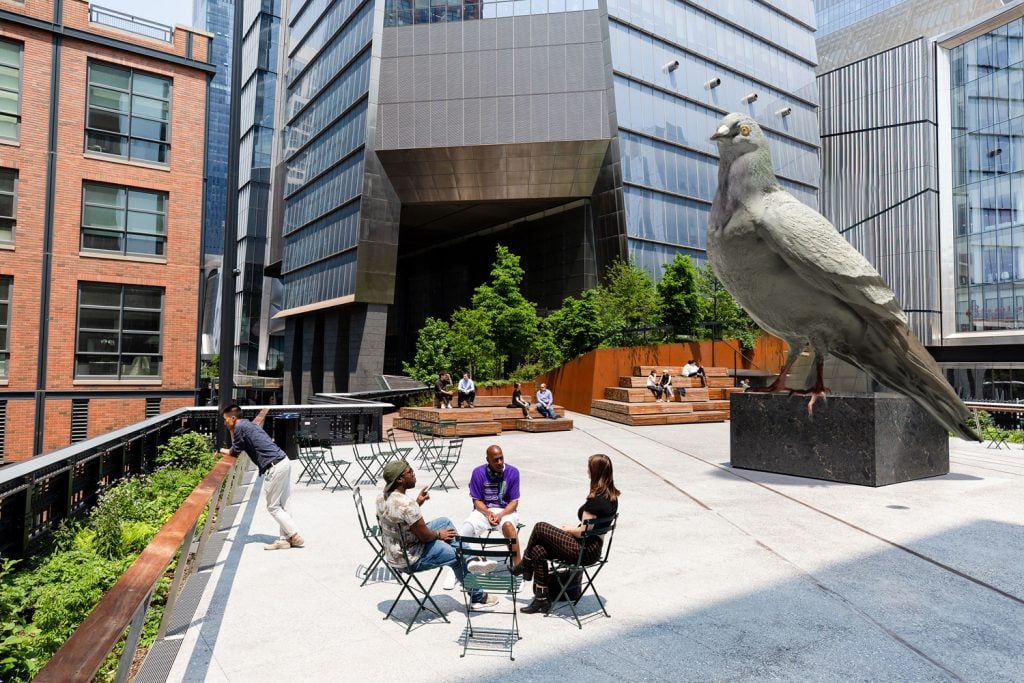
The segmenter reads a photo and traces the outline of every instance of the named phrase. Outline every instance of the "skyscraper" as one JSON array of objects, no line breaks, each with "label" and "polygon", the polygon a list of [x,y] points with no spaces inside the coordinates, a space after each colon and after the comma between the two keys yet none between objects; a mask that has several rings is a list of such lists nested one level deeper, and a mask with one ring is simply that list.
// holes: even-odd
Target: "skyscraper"
[{"label": "skyscraper", "polygon": [[474,286],[485,279],[497,243],[506,244],[523,259],[526,295],[551,310],[566,296],[594,286],[613,260],[631,258],[655,276],[677,252],[704,257],[704,229],[716,182],[716,150],[708,139],[725,112],[740,110],[754,114],[770,135],[780,180],[805,201],[815,205],[818,175],[813,4],[807,0],[741,1],[712,6],[673,2],[644,5],[616,0],[453,0],[442,5],[410,0],[382,0],[374,5],[345,0],[307,0],[290,3],[288,18],[280,270],[284,289],[286,400],[306,398],[312,393],[377,388],[382,369],[398,370],[398,360],[410,357],[416,330],[427,315],[445,315],[468,300]]}]

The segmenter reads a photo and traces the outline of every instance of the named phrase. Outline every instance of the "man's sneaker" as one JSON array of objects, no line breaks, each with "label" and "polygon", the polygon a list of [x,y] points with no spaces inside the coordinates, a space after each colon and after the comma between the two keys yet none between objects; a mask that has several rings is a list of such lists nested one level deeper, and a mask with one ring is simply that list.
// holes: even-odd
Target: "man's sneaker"
[{"label": "man's sneaker", "polygon": [[481,601],[472,603],[472,609],[477,610],[494,608],[499,602],[497,596],[485,593]]},{"label": "man's sneaker", "polygon": [[291,547],[304,547],[304,540],[297,532],[287,539]]},{"label": "man's sneaker", "polygon": [[469,561],[467,564],[468,571],[479,574],[484,574],[492,572],[498,565],[497,561],[477,558]]},{"label": "man's sneaker", "polygon": [[450,567],[445,569],[446,575],[442,586],[444,590],[453,590],[456,586],[458,582],[455,573]]},{"label": "man's sneaker", "polygon": [[275,542],[264,546],[265,550],[273,550],[288,549],[292,547],[292,544],[286,539],[277,539]]}]

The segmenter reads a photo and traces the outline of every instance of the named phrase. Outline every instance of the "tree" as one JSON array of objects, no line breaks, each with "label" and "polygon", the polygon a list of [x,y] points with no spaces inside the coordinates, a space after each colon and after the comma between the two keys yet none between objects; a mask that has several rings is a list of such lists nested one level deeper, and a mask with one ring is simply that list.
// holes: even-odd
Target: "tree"
[{"label": "tree", "polygon": [[704,301],[704,311],[703,322],[718,324],[718,338],[734,338],[739,340],[743,349],[748,350],[753,348],[762,331],[719,281],[708,263],[697,270],[697,289]]},{"label": "tree", "polygon": [[664,275],[656,287],[660,298],[660,311],[663,322],[671,328],[674,335],[694,335],[698,324],[704,314],[705,304],[704,300],[698,291],[697,278],[697,270],[689,257],[678,253],[672,261],[664,265]]},{"label": "tree", "polygon": [[451,331],[448,323],[439,319],[428,317],[419,332],[415,347],[416,351],[413,363],[403,363],[404,372],[410,376],[429,385],[433,383],[439,372],[449,369],[452,359],[450,335]]},{"label": "tree", "polygon": [[544,321],[544,325],[550,332],[564,359],[572,359],[598,347],[602,340],[604,332],[599,319],[597,290],[592,289],[583,291],[578,298],[568,297],[564,300],[560,309],[551,313]]},{"label": "tree", "polygon": [[527,300],[520,290],[524,273],[520,263],[520,258],[502,245],[496,247],[496,259],[491,270],[491,281],[476,288],[472,300],[473,308],[479,310],[486,319],[496,355],[497,371],[503,375],[506,362],[511,359],[525,360],[534,355],[539,323],[535,304]]},{"label": "tree", "polygon": [[603,327],[607,345],[617,345],[637,343],[641,338],[641,334],[633,331],[639,328],[656,326],[661,322],[658,292],[648,273],[634,263],[619,260],[613,263],[607,271],[604,284],[600,285],[597,292],[597,303],[600,322]]},{"label": "tree", "polygon": [[475,380],[480,381],[492,379],[496,376],[497,369],[496,362],[497,354],[494,343],[490,336],[489,318],[482,310],[461,308],[452,315],[449,335],[452,369],[458,377],[462,371],[468,371]]}]

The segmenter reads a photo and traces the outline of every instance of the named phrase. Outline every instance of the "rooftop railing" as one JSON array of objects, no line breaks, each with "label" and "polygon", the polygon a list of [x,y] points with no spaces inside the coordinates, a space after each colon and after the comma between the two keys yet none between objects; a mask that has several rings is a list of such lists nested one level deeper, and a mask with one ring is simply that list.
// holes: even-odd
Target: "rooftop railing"
[{"label": "rooftop railing", "polygon": [[[218,407],[179,409],[26,461],[0,467],[0,557],[23,557],[31,554],[63,520],[83,515],[94,506],[100,493],[120,479],[154,470],[158,446],[177,433],[195,431],[215,439],[221,424]],[[352,399],[343,402],[313,405],[265,406],[270,410],[264,425],[286,451],[290,448],[294,431],[305,429],[331,444],[361,443],[376,439],[380,436],[383,412],[390,404]],[[244,417],[252,419],[263,406],[243,406]]]},{"label": "rooftop railing", "polygon": [[169,43],[173,42],[173,27],[111,9],[95,5],[89,5],[89,20],[92,22]]}]

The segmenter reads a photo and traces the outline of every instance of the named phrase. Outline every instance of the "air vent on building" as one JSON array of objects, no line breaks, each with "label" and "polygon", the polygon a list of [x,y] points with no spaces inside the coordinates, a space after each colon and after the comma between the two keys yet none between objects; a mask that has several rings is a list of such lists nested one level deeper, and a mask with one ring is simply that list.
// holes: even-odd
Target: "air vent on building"
[{"label": "air vent on building", "polygon": [[145,417],[149,418],[157,416],[160,414],[161,404],[161,398],[157,397],[145,398]]},{"label": "air vent on building", "polygon": [[6,454],[6,428],[7,406],[7,401],[3,399],[0,403],[0,462],[3,462]]},{"label": "air vent on building", "polygon": [[76,443],[85,440],[88,436],[88,411],[89,399],[72,399],[72,405],[71,426],[70,443]]}]

